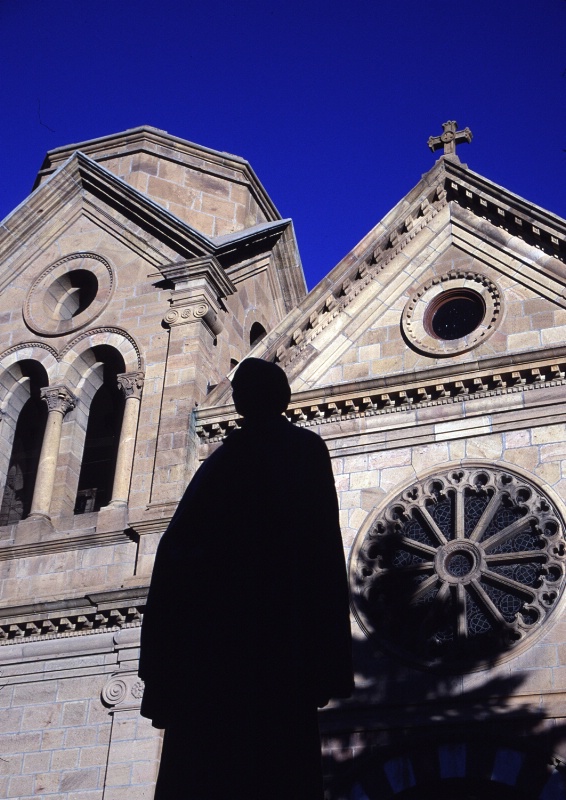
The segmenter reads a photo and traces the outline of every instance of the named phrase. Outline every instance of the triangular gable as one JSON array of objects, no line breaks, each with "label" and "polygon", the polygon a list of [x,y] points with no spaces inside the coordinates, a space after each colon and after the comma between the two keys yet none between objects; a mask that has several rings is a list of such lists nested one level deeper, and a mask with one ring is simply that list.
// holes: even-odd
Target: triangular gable
[{"label": "triangular gable", "polygon": [[219,237],[208,237],[171,213],[81,152],[77,151],[0,224],[0,249],[4,255],[0,274],[0,290],[34,259],[34,236],[41,234],[37,255],[44,251],[46,240],[55,241],[61,230],[82,214],[98,223],[101,227],[111,229],[114,236],[142,254],[147,262],[162,271],[164,279],[169,277],[166,267],[195,259],[214,258],[226,270],[258,253],[272,250],[283,236],[292,255],[289,263],[282,263],[277,275],[287,309],[305,294],[304,281],[291,221],[278,219]]},{"label": "triangular gable", "polygon": [[[297,402],[308,401],[377,387],[385,397],[386,387],[395,385],[403,398],[403,384],[422,385],[411,401],[431,396],[425,385],[439,381],[441,376],[452,375],[456,385],[459,374],[475,375],[477,388],[496,388],[494,383],[505,383],[500,374],[502,367],[525,364],[563,358],[561,343],[566,340],[566,266],[566,222],[466,169],[457,159],[442,158],[422,180],[252,352],[254,356],[276,361],[287,371]],[[477,343],[470,337],[466,347],[427,348],[411,330],[417,326],[418,305],[438,291],[452,287],[475,291],[486,300],[486,322]],[[206,400],[206,407],[221,406],[230,402],[229,387],[224,386]],[[550,362],[544,380],[560,374],[560,367]],[[531,377],[518,374],[514,381],[537,380],[536,370]],[[481,380],[484,373],[494,376],[491,382]],[[474,390],[471,379],[462,391]]]}]

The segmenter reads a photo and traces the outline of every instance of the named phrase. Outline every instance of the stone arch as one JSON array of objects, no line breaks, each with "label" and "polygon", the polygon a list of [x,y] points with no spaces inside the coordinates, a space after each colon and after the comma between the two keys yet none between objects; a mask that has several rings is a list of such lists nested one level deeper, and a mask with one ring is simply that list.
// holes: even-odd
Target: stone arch
[{"label": "stone arch", "polygon": [[2,414],[19,413],[18,402],[13,393],[18,391],[18,387],[22,382],[23,374],[21,368],[22,362],[34,362],[42,367],[46,375],[48,384],[53,383],[58,371],[57,351],[47,345],[31,343],[23,343],[5,351],[0,356],[0,408]]},{"label": "stone arch", "polygon": [[87,354],[95,347],[104,345],[111,347],[121,354],[126,372],[135,372],[143,369],[143,363],[140,351],[135,341],[127,332],[117,328],[98,328],[87,331],[73,339],[61,352],[61,365],[60,370],[62,379],[71,387],[78,387],[85,372],[92,363],[92,358]]},{"label": "stone arch", "polygon": [[[49,376],[46,365],[53,374],[56,364],[52,353],[47,353],[40,348],[23,347],[6,354],[0,361],[0,391],[2,419],[0,427],[0,478],[1,484],[0,525],[12,524],[26,517],[30,510],[47,414],[47,409],[40,396],[41,390],[49,385]],[[37,355],[37,351],[45,357],[40,360],[29,356]]]},{"label": "stone arch", "polygon": [[53,500],[54,513],[83,513],[97,510],[108,501],[115,467],[119,433],[123,415],[123,397],[118,387],[117,376],[127,370],[126,364],[138,364],[137,354],[130,341],[107,332],[83,337],[65,351],[61,373],[65,384],[71,388],[78,400],[74,414],[64,424],[61,442],[62,464],[57,477]]},{"label": "stone arch", "polygon": [[249,344],[250,348],[252,348],[265,338],[267,334],[267,331],[263,324],[256,320],[252,324],[250,327],[249,336]]}]

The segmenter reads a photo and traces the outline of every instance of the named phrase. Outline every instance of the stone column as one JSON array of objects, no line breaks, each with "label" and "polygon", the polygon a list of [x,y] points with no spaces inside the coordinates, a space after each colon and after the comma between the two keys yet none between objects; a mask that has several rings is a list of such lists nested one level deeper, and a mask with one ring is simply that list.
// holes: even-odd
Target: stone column
[{"label": "stone column", "polygon": [[40,456],[30,514],[29,518],[39,518],[50,519],[49,514],[58,460],[63,418],[68,411],[75,407],[77,398],[64,386],[45,387],[41,391],[41,396],[48,406],[48,416]]},{"label": "stone column", "polygon": [[143,388],[144,372],[135,372],[117,375],[118,385],[126,397],[120,436],[111,500],[109,506],[123,506],[127,504],[132,470],[141,396]]}]

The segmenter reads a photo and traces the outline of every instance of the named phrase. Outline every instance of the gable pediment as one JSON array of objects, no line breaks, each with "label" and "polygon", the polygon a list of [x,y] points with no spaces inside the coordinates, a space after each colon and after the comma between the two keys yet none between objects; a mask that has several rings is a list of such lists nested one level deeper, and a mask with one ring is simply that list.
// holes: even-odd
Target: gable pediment
[{"label": "gable pediment", "polygon": [[[278,219],[218,237],[207,236],[173,214],[82,153],[77,151],[2,223],[0,231],[0,249],[3,255],[0,271],[0,289],[10,283],[22,269],[27,269],[72,225],[82,218],[106,232],[140,256],[166,280],[170,280],[170,274],[195,260],[212,259],[223,269],[237,274],[239,263],[244,263],[264,252],[270,253],[282,237],[292,257],[288,269],[278,270],[277,279],[281,285],[287,308],[304,295],[304,282],[291,221]],[[231,285],[231,278],[226,278],[221,284]]]},{"label": "gable pediment", "polygon": [[[566,222],[525,201],[468,170],[455,159],[441,159],[416,187],[354,248],[280,325],[251,354],[277,362],[287,371],[294,393],[327,395],[356,382],[418,382],[420,375],[444,372],[480,375],[482,364],[524,361],[525,354],[539,353],[540,358],[566,340]],[[485,324],[461,346],[445,346],[441,340],[436,351],[409,334],[408,306],[447,290],[476,293],[485,309]],[[217,397],[210,397],[210,405],[229,402],[229,389],[219,387]]]}]

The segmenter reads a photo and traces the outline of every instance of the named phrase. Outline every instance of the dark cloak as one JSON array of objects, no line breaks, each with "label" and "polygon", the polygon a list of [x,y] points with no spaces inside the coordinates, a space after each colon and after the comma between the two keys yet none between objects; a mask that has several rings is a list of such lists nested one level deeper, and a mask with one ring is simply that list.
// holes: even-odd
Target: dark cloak
[{"label": "dark cloak", "polygon": [[281,416],[245,422],[199,467],[159,545],[143,624],[139,675],[146,683],[141,713],[166,731],[156,800],[317,800],[322,797],[316,708],[332,698],[349,696],[353,687],[347,582],[334,483],[327,447],[317,434],[294,426]]}]

